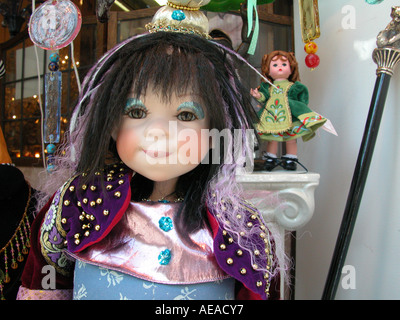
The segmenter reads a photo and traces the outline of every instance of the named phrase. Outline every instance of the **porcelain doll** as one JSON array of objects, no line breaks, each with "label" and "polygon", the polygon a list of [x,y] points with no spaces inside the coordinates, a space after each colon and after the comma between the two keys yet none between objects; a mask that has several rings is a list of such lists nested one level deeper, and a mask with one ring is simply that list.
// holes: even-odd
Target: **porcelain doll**
[{"label": "porcelain doll", "polygon": [[[187,24],[177,32],[169,32],[165,25],[159,31],[129,39],[107,53],[86,76],[78,105],[73,116],[67,143],[52,175],[54,181],[69,172],[74,173],[54,194],[41,211],[32,228],[33,245],[22,280],[19,299],[160,299],[188,298],[195,299],[258,299],[279,298],[280,269],[284,268],[278,261],[273,237],[259,212],[240,197],[240,188],[235,182],[236,169],[243,167],[243,159],[252,152],[251,148],[242,148],[242,157],[233,157],[234,143],[229,139],[222,143],[216,143],[209,131],[220,132],[225,129],[241,129],[244,146],[249,146],[244,133],[254,121],[248,90],[238,81],[232,61],[222,49],[199,35],[202,31],[192,33]],[[51,266],[58,272],[54,290],[42,290],[43,276],[41,270],[45,264]],[[173,14],[177,8],[169,6],[162,9]],[[187,17],[194,11],[180,7]]]},{"label": "porcelain doll", "polygon": [[[265,162],[264,169],[270,171],[280,164],[285,170],[296,170],[298,161],[297,156],[297,143],[296,139],[300,137],[305,141],[310,140],[315,135],[315,131],[324,124],[327,120],[309,108],[308,105],[309,96],[307,87],[299,82],[298,65],[293,53],[282,51],[274,51],[269,54],[264,56],[262,60],[262,71],[263,75],[273,82],[273,86],[265,82],[261,83],[260,87],[255,89],[251,89],[251,95],[255,98],[262,104],[262,108],[258,111],[259,121],[255,127],[262,140],[268,140],[267,149],[263,156]],[[284,142],[286,146],[286,154],[279,160],[277,156],[278,142]]]}]

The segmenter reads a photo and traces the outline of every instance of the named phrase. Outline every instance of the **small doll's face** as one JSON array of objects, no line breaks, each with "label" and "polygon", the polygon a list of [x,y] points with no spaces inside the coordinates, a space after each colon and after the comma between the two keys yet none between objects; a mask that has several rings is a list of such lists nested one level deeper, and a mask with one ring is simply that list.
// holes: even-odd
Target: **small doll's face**
[{"label": "small doll's face", "polygon": [[199,96],[192,93],[186,93],[182,95],[172,94],[171,99],[166,101],[149,86],[146,95],[137,99],[132,96],[128,98],[122,123],[116,136],[117,151],[122,161],[134,171],[154,181],[167,181],[180,176],[194,169],[203,159],[209,150],[209,118]]},{"label": "small doll's face", "polygon": [[281,57],[277,58],[273,58],[271,62],[270,63],[269,70],[269,74],[272,79],[277,80],[284,80],[288,79],[291,74],[291,69],[289,61],[284,59]]}]

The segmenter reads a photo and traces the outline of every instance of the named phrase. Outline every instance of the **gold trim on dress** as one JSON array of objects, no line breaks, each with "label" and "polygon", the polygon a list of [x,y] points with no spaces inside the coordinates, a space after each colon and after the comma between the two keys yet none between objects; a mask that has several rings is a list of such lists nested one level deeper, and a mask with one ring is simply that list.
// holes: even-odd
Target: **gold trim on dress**
[{"label": "gold trim on dress", "polygon": [[[28,198],[23,215],[18,226],[15,231],[13,235],[4,247],[0,251],[0,258],[4,263],[4,272],[0,269],[0,275],[5,275],[2,277],[0,277],[0,300],[6,300],[3,294],[4,284],[8,284],[11,280],[8,269],[9,267],[8,262],[10,261],[8,260],[11,256],[11,263],[10,265],[11,269],[18,269],[18,262],[22,262],[24,259],[23,255],[27,255],[29,253],[30,243],[30,234],[31,236],[30,224],[27,212],[31,198],[31,188],[29,184],[28,185],[29,191]],[[16,248],[17,253],[15,256],[15,252],[14,245]]]}]

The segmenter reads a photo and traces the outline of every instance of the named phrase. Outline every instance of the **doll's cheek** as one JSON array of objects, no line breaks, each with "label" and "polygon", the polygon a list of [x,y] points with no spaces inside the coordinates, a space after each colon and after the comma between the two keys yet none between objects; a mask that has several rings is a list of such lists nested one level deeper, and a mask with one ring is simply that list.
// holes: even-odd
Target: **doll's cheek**
[{"label": "doll's cheek", "polygon": [[119,132],[119,133],[116,140],[117,151],[119,156],[124,162],[124,159],[128,160],[129,158],[133,156],[133,152],[138,148],[139,144],[139,138],[134,132],[127,130],[123,130]]}]

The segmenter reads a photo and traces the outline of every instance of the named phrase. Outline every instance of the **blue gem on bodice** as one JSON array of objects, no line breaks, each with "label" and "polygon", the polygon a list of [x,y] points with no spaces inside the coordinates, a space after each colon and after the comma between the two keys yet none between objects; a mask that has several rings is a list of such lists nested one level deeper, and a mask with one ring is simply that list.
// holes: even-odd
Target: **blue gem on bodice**
[{"label": "blue gem on bodice", "polygon": [[170,262],[171,258],[171,251],[168,249],[162,250],[158,257],[158,260],[161,265],[166,265]]},{"label": "blue gem on bodice", "polygon": [[161,217],[159,221],[159,225],[160,229],[166,232],[167,232],[173,229],[173,223],[171,218],[169,217]]}]

